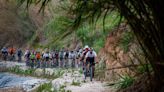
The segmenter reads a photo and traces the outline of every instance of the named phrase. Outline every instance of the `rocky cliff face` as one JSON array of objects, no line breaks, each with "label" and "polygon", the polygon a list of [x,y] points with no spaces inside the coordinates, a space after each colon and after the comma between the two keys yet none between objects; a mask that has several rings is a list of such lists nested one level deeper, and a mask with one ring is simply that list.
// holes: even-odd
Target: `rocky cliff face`
[{"label": "rocky cliff face", "polygon": [[122,24],[117,30],[112,30],[114,31],[110,33],[107,38],[106,41],[104,48],[103,47],[99,53],[99,58],[104,60],[104,62],[106,65],[105,76],[106,80],[112,80],[112,81],[116,80],[121,76],[119,75],[132,74],[133,76],[134,71],[133,67],[131,68],[125,66],[130,66],[136,64],[140,63],[139,62],[137,58],[133,56],[135,55],[131,54],[137,51],[139,47],[136,45],[134,40],[131,41],[133,42],[128,43],[128,49],[130,49],[126,52],[121,48],[119,44],[120,44],[120,39],[121,41],[124,33],[129,31],[129,29],[126,25]]}]

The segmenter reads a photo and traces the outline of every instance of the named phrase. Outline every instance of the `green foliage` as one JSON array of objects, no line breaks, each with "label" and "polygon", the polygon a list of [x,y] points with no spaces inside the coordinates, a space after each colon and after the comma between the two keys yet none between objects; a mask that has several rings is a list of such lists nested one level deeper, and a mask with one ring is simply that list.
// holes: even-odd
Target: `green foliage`
[{"label": "green foliage", "polygon": [[81,83],[79,81],[75,81],[73,80],[71,85],[78,86],[80,86]]},{"label": "green foliage", "polygon": [[117,88],[119,88],[123,89],[128,87],[132,85],[135,80],[133,77],[129,76],[125,75],[127,76],[121,76],[120,80],[115,84],[113,85]]},{"label": "green foliage", "polygon": [[106,18],[106,23],[103,28],[103,18],[100,18],[95,25],[94,25],[87,23],[82,24],[84,25],[79,26],[79,27],[76,32],[76,34],[78,38],[79,40],[80,38],[80,42],[81,40],[83,44],[86,44],[92,47],[98,52],[100,49],[101,48],[103,47],[105,43],[105,39],[110,31],[111,30],[116,26],[117,26],[119,21],[120,17],[117,17],[116,14],[118,13],[114,12],[111,15]]},{"label": "green foliage", "polygon": [[62,42],[61,39],[68,40],[63,38],[67,37],[68,32],[69,34],[71,24],[73,23],[73,20],[66,16],[62,15],[57,15],[59,16],[56,16],[49,22],[44,26],[44,31],[43,31],[46,38],[47,38],[48,42],[46,45],[48,46],[52,46],[50,47],[55,48],[53,47],[61,49],[60,48],[62,47],[63,43],[62,44],[63,40]]},{"label": "green foliage", "polygon": [[65,85],[61,85],[58,91],[59,92],[66,92],[65,87],[67,86]]},{"label": "green foliage", "polygon": [[83,74],[83,72],[82,68],[80,68],[79,73],[82,74]]},{"label": "green foliage", "polygon": [[106,66],[105,61],[102,57],[99,63],[100,64],[96,64],[95,72],[95,76],[101,78],[105,79],[103,78],[105,78]]},{"label": "green foliage", "polygon": [[42,72],[44,72],[39,76],[35,74],[36,69],[31,69],[33,68],[26,69],[24,70],[19,67],[20,66],[16,66],[14,67],[9,68],[8,72],[9,72],[21,75],[29,76],[40,77],[44,78],[53,79],[61,77],[64,73],[65,71],[60,69],[54,70],[54,73],[52,75],[46,74],[46,72],[44,68]]},{"label": "green foliage", "polygon": [[94,44],[93,46],[96,52],[97,52],[104,46],[105,42],[105,38],[102,37],[102,38],[97,39]]},{"label": "green foliage", "polygon": [[9,72],[18,74],[23,75],[28,75],[32,76],[35,70],[36,69],[32,69],[24,70],[19,67],[20,66],[17,66],[9,68]]},{"label": "green foliage", "polygon": [[151,72],[153,70],[151,65],[149,64],[147,65],[143,65],[138,67],[137,70],[139,73],[144,73],[150,71]]},{"label": "green foliage", "polygon": [[53,78],[58,78],[62,76],[65,72],[64,70],[60,69],[56,70],[54,70]]},{"label": "green foliage", "polygon": [[127,52],[129,49],[129,45],[133,40],[134,37],[133,36],[132,32],[124,32],[121,38],[120,39],[119,46],[125,51],[123,52]]},{"label": "green foliage", "polygon": [[50,82],[51,83],[46,83],[41,85],[37,88],[36,92],[58,92],[52,87],[52,83]]}]

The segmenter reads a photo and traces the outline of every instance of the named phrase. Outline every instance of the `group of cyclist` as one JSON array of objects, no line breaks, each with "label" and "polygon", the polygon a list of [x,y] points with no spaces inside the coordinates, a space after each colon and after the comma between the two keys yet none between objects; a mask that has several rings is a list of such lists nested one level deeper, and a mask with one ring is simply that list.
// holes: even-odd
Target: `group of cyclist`
[{"label": "group of cyclist", "polygon": [[8,48],[4,47],[2,48],[1,51],[2,59],[5,61],[9,60],[10,61],[15,61],[16,59],[16,55],[17,57],[18,62],[21,62],[22,61],[22,57],[23,53],[21,49],[15,49],[13,46]]},{"label": "group of cyclist", "polygon": [[86,45],[84,48],[79,48],[74,50],[70,50],[62,48],[59,52],[59,50],[50,50],[47,48],[44,50],[34,50],[26,49],[23,55],[23,51],[20,49],[16,49],[12,47],[10,48],[3,47],[1,50],[1,54],[2,54],[4,60],[7,60],[14,61],[16,56],[17,56],[18,63],[19,62],[23,62],[22,59],[23,56],[25,61],[26,65],[32,68],[43,68],[52,67],[68,68],[70,67],[75,68],[82,67],[84,72],[85,78],[86,78],[88,70],[90,70],[90,66],[92,69],[93,75],[91,76],[94,76],[94,68],[97,55],[95,51],[93,49]]},{"label": "group of cyclist", "polygon": [[32,68],[35,67],[40,68],[44,67],[42,68],[49,67],[66,67],[64,68],[72,67],[76,67],[75,65],[75,61],[77,64],[78,66],[78,62],[76,62],[77,59],[77,55],[76,57],[77,53],[76,50],[72,51],[74,50],[70,51],[62,49],[60,51],[56,50],[52,50],[46,49],[43,51],[38,50],[34,51],[34,50],[31,51],[27,49],[25,52],[25,55],[24,55],[26,63],[27,66],[31,66]]}]

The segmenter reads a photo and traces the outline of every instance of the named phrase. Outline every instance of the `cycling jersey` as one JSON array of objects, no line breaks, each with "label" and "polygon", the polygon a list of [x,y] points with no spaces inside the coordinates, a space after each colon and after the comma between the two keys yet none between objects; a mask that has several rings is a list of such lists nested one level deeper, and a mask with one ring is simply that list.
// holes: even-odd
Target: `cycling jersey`
[{"label": "cycling jersey", "polygon": [[[95,57],[97,57],[97,55],[95,51],[88,51],[85,57],[87,62],[86,63],[89,63],[90,62],[91,64],[94,64],[95,61]],[[90,61],[88,62],[88,61]]]},{"label": "cycling jersey", "polygon": [[97,57],[97,55],[95,51],[88,51],[85,57],[87,58],[90,57]]}]

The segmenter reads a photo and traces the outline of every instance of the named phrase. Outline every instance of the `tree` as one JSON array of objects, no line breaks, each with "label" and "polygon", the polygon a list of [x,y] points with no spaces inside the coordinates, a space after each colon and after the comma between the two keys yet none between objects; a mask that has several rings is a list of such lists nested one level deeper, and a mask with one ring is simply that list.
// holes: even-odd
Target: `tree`
[{"label": "tree", "polygon": [[[76,15],[76,20],[75,22],[77,26],[83,19],[89,19],[94,22],[94,20],[97,20],[103,13],[104,19],[111,11],[115,10],[119,12],[121,16],[122,16],[126,19],[128,23],[131,27],[139,42],[143,50],[145,55],[148,59],[150,64],[152,65],[154,72],[154,74],[155,78],[159,85],[158,86],[159,88],[163,86],[164,82],[163,77],[164,79],[164,72],[163,74],[164,66],[164,36],[161,35],[164,33],[164,27],[162,26],[164,22],[164,6],[163,4],[164,2],[161,0],[115,0],[77,0],[74,10]],[[154,91],[157,90],[159,89],[155,89]]]},{"label": "tree", "polygon": [[[153,87],[156,88],[150,91],[156,92],[161,90],[164,85],[164,71],[163,73],[164,67],[164,35],[163,37],[164,31],[164,25],[163,27],[164,21],[164,1],[162,0],[70,0],[73,4],[73,5],[71,9],[72,12],[75,17],[75,27],[85,20],[89,20],[92,22],[96,22],[96,20],[102,16],[105,18],[109,14],[114,10],[119,12],[121,16],[125,18],[132,29],[143,51],[149,62],[152,66],[154,71],[154,75],[156,80],[156,86]],[[28,2],[29,1],[43,1],[41,0],[26,0]],[[50,1],[51,0],[42,0],[46,3]],[[45,7],[43,2],[41,7]],[[26,1],[22,0],[20,1]]]}]

